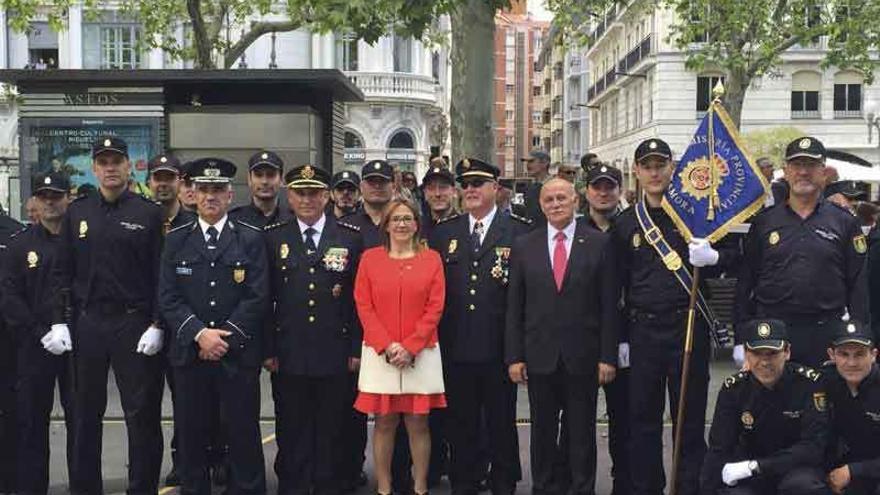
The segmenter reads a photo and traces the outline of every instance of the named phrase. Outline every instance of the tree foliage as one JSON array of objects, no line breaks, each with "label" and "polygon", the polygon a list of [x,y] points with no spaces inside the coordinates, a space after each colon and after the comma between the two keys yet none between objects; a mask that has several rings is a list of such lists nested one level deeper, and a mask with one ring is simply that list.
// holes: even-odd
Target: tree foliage
[{"label": "tree foliage", "polygon": [[[677,48],[687,54],[687,68],[697,72],[707,69],[722,70],[726,75],[727,94],[725,101],[732,118],[739,126],[745,91],[755,79],[774,74],[779,68],[783,53],[796,46],[808,46],[826,41],[828,50],[822,64],[855,69],[863,73],[868,81],[872,80],[877,61],[870,52],[880,44],[880,28],[876,21],[880,16],[880,2],[872,0],[637,0],[628,8],[649,9],[659,8],[671,10],[676,15],[669,27],[671,33],[669,41]],[[622,8],[631,2],[620,0],[547,0],[549,9],[556,15],[555,21],[570,40],[591,43],[589,32],[592,20],[600,20],[618,4]]]},{"label": "tree foliage", "polygon": [[805,132],[795,127],[785,126],[783,127],[777,127],[761,129],[747,132],[741,135],[746,149],[747,149],[754,160],[763,157],[769,157],[774,164],[778,169],[784,162],[784,151],[788,144],[794,140],[805,135]]}]

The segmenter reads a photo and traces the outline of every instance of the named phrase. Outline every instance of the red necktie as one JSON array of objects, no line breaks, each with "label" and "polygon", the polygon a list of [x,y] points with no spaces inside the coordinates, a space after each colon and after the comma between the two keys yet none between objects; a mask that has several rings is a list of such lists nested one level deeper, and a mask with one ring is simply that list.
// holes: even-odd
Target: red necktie
[{"label": "red necktie", "polygon": [[561,292],[563,282],[567,263],[567,255],[565,245],[565,241],[566,237],[565,233],[560,231],[554,237],[556,242],[555,245],[553,257],[553,269],[554,277],[558,291]]}]

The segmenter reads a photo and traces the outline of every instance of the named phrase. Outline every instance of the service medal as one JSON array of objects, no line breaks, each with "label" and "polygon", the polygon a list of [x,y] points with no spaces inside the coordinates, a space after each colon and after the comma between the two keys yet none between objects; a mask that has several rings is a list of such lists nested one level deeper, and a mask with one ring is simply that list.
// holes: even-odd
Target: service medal
[{"label": "service medal", "polygon": [[39,258],[37,253],[34,251],[29,251],[27,255],[28,268],[36,268],[38,263]]}]

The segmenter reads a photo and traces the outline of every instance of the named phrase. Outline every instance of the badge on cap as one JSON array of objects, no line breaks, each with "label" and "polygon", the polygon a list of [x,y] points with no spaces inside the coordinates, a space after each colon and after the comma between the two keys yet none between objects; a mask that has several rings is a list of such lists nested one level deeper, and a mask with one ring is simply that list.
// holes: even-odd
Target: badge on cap
[{"label": "badge on cap", "polygon": [[469,160],[468,159],[464,159],[462,162],[462,167],[465,169],[469,169],[471,165]]},{"label": "badge on cap", "polygon": [[847,332],[851,334],[856,332],[856,328],[854,324],[851,323],[847,325],[846,330]]},{"label": "badge on cap", "polygon": [[349,172],[343,172],[342,177],[346,179],[350,178],[349,177]]},{"label": "badge on cap", "polygon": [[811,145],[811,140],[808,138],[803,138],[799,143],[799,148],[803,150],[804,150],[808,149]]},{"label": "badge on cap", "polygon": [[768,241],[770,245],[775,245],[779,242],[780,238],[780,236],[778,232],[774,231],[769,234]]},{"label": "badge on cap", "polygon": [[37,253],[34,251],[29,251],[27,255],[28,268],[36,268],[38,263],[39,258]]},{"label": "badge on cap", "polygon": [[44,184],[48,185],[51,184],[51,178],[47,176],[44,180]]},{"label": "badge on cap", "polygon": [[765,323],[760,323],[757,328],[757,332],[758,334],[761,338],[765,338],[769,337],[771,333],[771,329],[769,324]]},{"label": "badge on cap", "polygon": [[220,177],[221,173],[221,171],[217,168],[206,168],[204,171],[204,175],[207,177]]},{"label": "badge on cap", "polygon": [[433,167],[433,173],[440,173],[440,171],[439,167],[435,167],[434,169]]},{"label": "badge on cap", "polygon": [[376,170],[380,170],[381,168],[381,164],[379,163],[375,163],[374,165],[374,169]]},{"label": "badge on cap", "polygon": [[261,159],[268,159],[268,155],[267,153],[263,153],[261,156]]},{"label": "badge on cap", "polygon": [[112,143],[110,139],[105,139],[103,143],[104,146],[111,146]]},{"label": "badge on cap", "polygon": [[741,421],[743,426],[750,430],[754,424],[754,418],[752,414],[748,411],[744,411],[741,416]]},{"label": "badge on cap", "polygon": [[163,156],[160,158],[160,162],[162,163],[166,163],[168,161],[167,158],[168,157]]},{"label": "badge on cap", "polygon": [[310,165],[306,165],[301,172],[301,177],[304,179],[308,180],[312,179],[315,175],[314,171]]},{"label": "badge on cap", "polygon": [[649,149],[653,150],[657,148],[657,144],[655,141],[651,141],[649,144]]},{"label": "badge on cap", "polygon": [[603,173],[607,172],[608,171],[607,167],[604,166],[599,170]]},{"label": "badge on cap", "polygon": [[85,239],[88,229],[87,221],[85,220],[81,220],[79,226],[79,238],[81,239]]}]

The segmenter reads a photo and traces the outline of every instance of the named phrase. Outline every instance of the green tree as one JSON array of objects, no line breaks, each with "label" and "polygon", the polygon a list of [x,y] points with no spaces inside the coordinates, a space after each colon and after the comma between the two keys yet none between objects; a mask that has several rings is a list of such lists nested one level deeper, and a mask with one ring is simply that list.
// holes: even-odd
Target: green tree
[{"label": "green tree", "polygon": [[785,148],[789,143],[798,138],[805,135],[805,132],[795,127],[786,126],[761,129],[747,132],[741,135],[746,147],[753,159],[757,159],[761,157],[769,157],[778,169],[784,162],[784,154]]},{"label": "green tree", "polygon": [[[672,44],[687,54],[687,68],[698,72],[708,68],[719,69],[726,74],[725,104],[734,122],[740,126],[742,107],[747,89],[756,79],[774,74],[780,65],[782,53],[797,45],[807,45],[826,37],[829,50],[822,64],[857,69],[871,82],[877,62],[870,52],[880,41],[880,28],[876,21],[880,16],[880,2],[875,0],[638,0],[628,7],[644,9],[662,8],[672,10],[675,15],[670,27]],[[602,14],[618,4],[622,7],[630,2],[619,0],[547,0],[548,7],[556,16],[555,21],[570,39],[588,43],[592,42],[587,31],[590,23],[585,20],[602,18]]]}]

